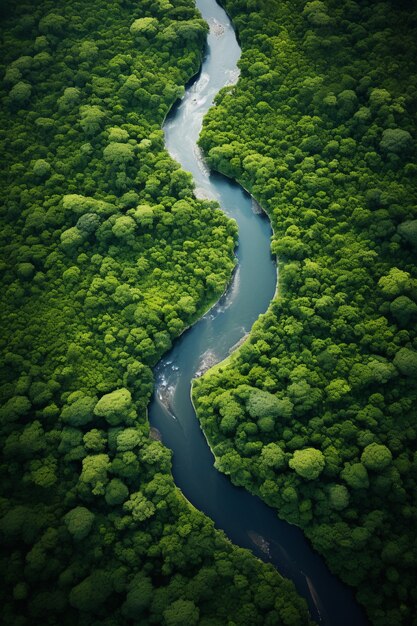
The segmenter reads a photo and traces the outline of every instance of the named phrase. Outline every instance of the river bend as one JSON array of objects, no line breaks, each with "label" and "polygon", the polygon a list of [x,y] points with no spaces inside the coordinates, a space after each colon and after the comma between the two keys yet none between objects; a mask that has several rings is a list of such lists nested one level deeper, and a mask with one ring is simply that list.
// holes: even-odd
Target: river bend
[{"label": "river bend", "polygon": [[258,498],[233,485],[228,478],[214,469],[214,459],[199,425],[190,398],[191,380],[203,370],[227,357],[231,350],[250,330],[256,319],[267,310],[276,288],[277,270],[270,253],[271,227],[265,215],[259,214],[251,198],[240,186],[220,175],[208,171],[196,143],[200,132],[204,115],[212,105],[215,94],[226,85],[235,83],[238,78],[237,62],[241,53],[231,22],[221,7],[213,0],[197,0],[197,6],[210,27],[205,56],[200,73],[188,88],[182,100],[173,108],[164,125],[166,146],[171,155],[194,177],[197,196],[216,200],[227,215],[238,222],[239,242],[236,254],[238,265],[228,290],[216,305],[190,329],[184,333],[155,368],[156,388],[149,410],[150,424],[161,432],[164,444],[173,451],[173,475],[176,484],[193,505],[214,520],[216,527],[223,530],[233,543],[250,550],[259,558],[274,565],[282,575],[292,580],[300,594],[306,598],[313,619],[327,626],[363,626],[367,622],[351,591],[330,573],[322,557],[313,550],[300,529],[277,518],[276,513]]}]

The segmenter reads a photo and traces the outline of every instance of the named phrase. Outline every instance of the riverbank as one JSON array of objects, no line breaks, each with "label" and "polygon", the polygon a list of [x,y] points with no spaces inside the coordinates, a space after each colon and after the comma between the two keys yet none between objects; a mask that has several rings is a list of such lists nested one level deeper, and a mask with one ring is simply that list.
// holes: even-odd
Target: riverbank
[{"label": "riverbank", "polygon": [[[239,244],[236,250],[239,269],[224,298],[224,306],[215,306],[182,336],[155,370],[156,391],[149,410],[151,425],[161,431],[165,445],[173,451],[172,468],[175,483],[190,502],[214,521],[216,527],[222,529],[234,545],[249,549],[256,557],[273,564],[280,574],[295,584],[298,591],[307,601],[312,615],[319,619],[317,597],[323,607],[323,623],[346,625],[345,616],[359,626],[362,622],[355,612],[355,605],[350,593],[329,571],[298,528],[278,519],[274,511],[247,491],[233,485],[229,478],[214,468],[215,459],[194,411],[191,395],[191,382],[199,370],[203,355],[213,354],[218,361],[216,367],[227,366],[240,350],[228,353],[252,327],[261,314],[267,311],[277,289],[277,269],[270,252],[271,228],[269,222],[253,213],[252,198],[240,186],[223,176],[210,176],[197,160],[194,148],[200,131],[202,121],[218,90],[228,82],[240,53],[230,24],[221,36],[213,39],[199,77],[176,109],[173,117],[166,122],[166,146],[194,177],[197,188],[205,191],[222,206],[228,216],[235,217],[239,225]],[[158,398],[158,384],[169,390],[170,408],[168,412]],[[204,0],[204,4],[220,10]],[[242,462],[240,469],[244,472],[246,468]],[[299,623],[309,622],[307,617]]]}]

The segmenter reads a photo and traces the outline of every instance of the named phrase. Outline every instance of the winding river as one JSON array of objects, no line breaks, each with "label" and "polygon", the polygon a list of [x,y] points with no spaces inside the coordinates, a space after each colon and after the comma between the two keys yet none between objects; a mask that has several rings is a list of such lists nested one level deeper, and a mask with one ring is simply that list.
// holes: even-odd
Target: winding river
[{"label": "winding river", "polygon": [[197,0],[197,6],[210,27],[205,57],[200,73],[188,88],[182,100],[171,112],[164,125],[166,145],[169,152],[195,179],[197,196],[217,200],[226,214],[236,220],[239,228],[238,265],[228,290],[218,303],[176,342],[172,349],[155,368],[156,389],[149,410],[150,424],[161,432],[164,444],[173,450],[173,475],[177,485],[192,504],[214,520],[216,527],[223,530],[232,542],[251,551],[262,560],[272,563],[282,575],[292,580],[300,594],[306,598],[313,619],[328,626],[362,626],[367,622],[351,591],[330,573],[321,556],[314,552],[300,529],[277,518],[276,513],[258,498],[233,485],[228,478],[214,468],[214,459],[201,430],[190,399],[191,379],[206,369],[227,357],[231,350],[250,330],[254,322],[268,307],[276,288],[277,270],[270,253],[271,227],[265,215],[259,214],[250,196],[238,185],[219,175],[208,171],[196,144],[204,116],[220,88],[238,80],[237,62],[241,52],[231,23],[224,11],[214,0]]}]

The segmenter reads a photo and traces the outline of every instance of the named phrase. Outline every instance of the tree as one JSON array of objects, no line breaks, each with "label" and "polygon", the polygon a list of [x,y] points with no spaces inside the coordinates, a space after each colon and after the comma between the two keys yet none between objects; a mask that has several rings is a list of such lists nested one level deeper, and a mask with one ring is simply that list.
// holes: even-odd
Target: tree
[{"label": "tree", "polygon": [[199,608],[190,600],[177,599],[163,612],[164,620],[164,624],[167,626],[196,626],[199,620]]},{"label": "tree", "polygon": [[100,218],[97,214],[88,212],[80,216],[81,217],[77,220],[76,227],[82,235],[87,237],[94,233],[100,223]]},{"label": "tree", "polygon": [[350,392],[350,387],[345,379],[338,378],[330,381],[330,383],[326,386],[325,390],[327,394],[328,398],[330,402],[337,402],[339,401]]},{"label": "tree", "polygon": [[321,398],[322,394],[320,389],[313,388],[306,380],[302,379],[294,382],[287,387],[287,392],[298,413],[303,413],[313,408]]},{"label": "tree", "polygon": [[99,216],[101,215],[106,216],[110,215],[115,212],[115,208],[112,204],[79,194],[70,193],[72,194],[65,194],[62,199],[62,203],[64,210],[72,213],[78,216],[82,216],[87,213],[91,212]]},{"label": "tree", "polygon": [[30,478],[34,484],[45,489],[49,489],[56,483],[58,479],[56,471],[57,471],[57,462],[53,455],[49,455],[41,460],[36,459],[30,462],[29,466],[30,472]]},{"label": "tree", "polygon": [[327,8],[325,3],[320,0],[313,0],[306,3],[303,10],[303,14],[311,25],[315,26],[325,26],[330,23],[330,18],[327,13]]},{"label": "tree", "polygon": [[69,254],[73,253],[78,247],[82,245],[85,239],[85,235],[76,227],[71,227],[61,233],[60,238],[61,242],[61,246],[64,251]]},{"label": "tree", "polygon": [[80,476],[79,483],[81,488],[85,485],[89,487],[94,495],[104,495],[106,486],[108,481],[107,472],[110,468],[110,460],[108,454],[98,454],[94,455],[90,455],[83,459],[82,464],[82,471]]},{"label": "tree", "polygon": [[386,89],[380,88],[375,88],[370,91],[369,99],[370,109],[376,109],[380,108],[385,105],[390,103],[392,99],[391,94]]},{"label": "tree", "polygon": [[129,500],[124,503],[123,508],[126,512],[130,513],[132,517],[135,522],[141,522],[153,516],[156,510],[154,505],[151,501],[147,500],[141,491],[131,494]]},{"label": "tree", "polygon": [[57,13],[52,12],[41,18],[39,22],[39,32],[42,34],[46,34],[61,35],[63,32],[66,25],[66,19],[62,16]]},{"label": "tree", "polygon": [[[89,423],[93,420],[93,410],[96,404],[96,398],[87,396],[81,393],[79,393],[74,397],[72,402],[64,406],[61,413],[61,417],[62,421],[76,427],[85,425]],[[67,399],[71,401],[71,396]]]},{"label": "tree", "polygon": [[382,138],[380,144],[381,149],[386,152],[391,153],[400,154],[408,152],[412,145],[412,138],[410,133],[402,129],[397,128],[393,129],[386,129],[383,131]]},{"label": "tree", "polygon": [[88,451],[97,452],[102,452],[106,447],[106,437],[103,431],[97,429],[93,429],[84,434],[83,440],[85,447]]},{"label": "tree", "polygon": [[271,442],[262,448],[260,459],[261,464],[269,468],[274,469],[278,469],[282,468],[285,464],[285,454],[278,444]]},{"label": "tree", "polygon": [[122,607],[122,612],[125,617],[136,620],[141,615],[151,602],[154,590],[150,578],[141,573],[134,577],[129,586],[129,590],[127,594],[126,599]]},{"label": "tree", "polygon": [[80,97],[80,90],[75,87],[69,87],[64,90],[63,94],[58,100],[58,105],[61,110],[66,112],[72,109],[79,103]]},{"label": "tree", "polygon": [[138,224],[140,226],[143,228],[150,227],[152,226],[154,218],[155,217],[153,208],[150,205],[137,205],[136,209],[132,209],[129,213]]},{"label": "tree", "polygon": [[273,418],[271,417],[266,416],[261,418],[258,421],[259,430],[263,433],[270,433],[274,431],[275,426],[275,422]]},{"label": "tree", "polygon": [[362,463],[351,463],[353,464],[346,463],[341,473],[341,476],[349,486],[355,489],[365,488],[369,487],[369,480],[367,471],[365,467]]},{"label": "tree", "polygon": [[108,484],[106,488],[105,497],[106,502],[109,506],[113,506],[121,504],[128,498],[129,492],[128,488],[126,486],[120,479],[114,478]]},{"label": "tree", "polygon": [[397,229],[399,234],[410,243],[415,247],[417,247],[417,220],[408,220],[403,222],[399,225]]},{"label": "tree", "polygon": [[408,348],[401,348],[396,354],[393,362],[396,368],[405,376],[413,378],[417,377],[417,352]]},{"label": "tree", "polygon": [[99,51],[97,45],[93,41],[85,40],[80,45],[78,54],[81,61],[92,61],[97,55]]},{"label": "tree", "polygon": [[80,107],[80,125],[83,131],[88,135],[93,135],[100,132],[103,123],[105,118],[105,113],[99,106],[95,105],[85,105]]},{"label": "tree", "polygon": [[140,465],[138,459],[137,454],[132,451],[126,451],[128,452],[118,453],[116,457],[113,459],[111,469],[112,473],[123,478],[133,481],[138,476],[140,469]]},{"label": "tree", "polygon": [[340,511],[346,508],[349,504],[349,493],[347,489],[344,485],[334,484],[329,486],[329,497],[331,506],[336,510]]},{"label": "tree", "polygon": [[116,426],[122,423],[130,423],[134,421],[136,417],[136,412],[132,400],[131,394],[129,390],[125,388],[121,388],[103,396],[97,403],[94,408],[94,415],[104,417],[109,424],[113,426]]},{"label": "tree", "polygon": [[372,470],[376,471],[380,471],[384,469],[391,464],[392,460],[392,454],[388,447],[384,445],[375,443],[372,443],[367,446],[364,449],[361,456],[361,461],[366,468]]},{"label": "tree", "polygon": [[45,179],[50,175],[51,171],[51,165],[44,159],[39,159],[34,162],[33,168],[33,172],[36,177]]},{"label": "tree", "polygon": [[306,448],[304,449],[295,451],[293,456],[289,462],[289,467],[295,470],[296,473],[307,480],[314,480],[321,474],[325,466],[325,459],[323,454],[321,451],[314,448]]},{"label": "tree", "polygon": [[80,541],[86,537],[90,532],[94,523],[95,515],[85,507],[81,506],[77,506],[64,515],[64,520],[69,532],[73,537],[75,541]]},{"label": "tree", "polygon": [[3,425],[8,422],[14,422],[18,420],[22,416],[28,413],[31,407],[31,403],[27,397],[23,395],[17,395],[9,399],[0,409],[0,421]]},{"label": "tree", "polygon": [[139,429],[133,428],[124,428],[117,436],[117,448],[118,452],[124,452],[135,449],[141,445],[143,441],[143,437]]},{"label": "tree", "polygon": [[129,144],[125,143],[115,142],[111,142],[104,148],[103,154],[105,161],[117,167],[120,166],[125,166],[133,160],[135,155],[133,146]]},{"label": "tree", "polygon": [[253,389],[250,394],[247,403],[247,408],[251,417],[256,418],[260,418],[267,417],[276,418],[280,417],[287,420],[291,415],[293,406],[291,402],[288,398],[281,399],[268,392],[256,389]]},{"label": "tree", "polygon": [[369,378],[371,383],[382,384],[386,383],[397,375],[394,365],[382,357],[377,358],[369,360],[367,366],[369,370]]},{"label": "tree", "polygon": [[85,613],[91,613],[100,612],[104,609],[104,604],[112,592],[111,577],[103,570],[97,569],[88,576],[71,590],[69,597],[70,604],[77,609]]},{"label": "tree", "polygon": [[32,88],[30,84],[25,82],[21,81],[13,86],[9,94],[10,100],[17,105],[21,105],[27,102],[30,98],[32,92]]},{"label": "tree", "polygon": [[111,127],[108,131],[109,134],[108,139],[109,142],[119,142],[123,143],[128,141],[129,139],[129,135],[128,131],[118,126],[114,126],[116,127]]},{"label": "tree", "polygon": [[134,20],[130,27],[130,33],[135,36],[142,35],[151,36],[155,34],[157,30],[158,22],[157,18],[149,17],[145,17]]},{"label": "tree", "polygon": [[408,297],[403,295],[398,297],[390,303],[390,310],[394,318],[398,321],[401,326],[407,326],[410,321],[417,315],[417,305]]},{"label": "tree", "polygon": [[124,215],[117,218],[112,228],[113,235],[119,239],[124,240],[127,242],[131,242],[133,243],[135,235],[136,227],[136,223],[132,217]]},{"label": "tree", "polygon": [[411,284],[409,273],[399,269],[396,267],[392,267],[387,275],[381,277],[378,282],[378,285],[384,295],[390,298],[394,298],[397,296],[402,295],[404,291],[410,288]]},{"label": "tree", "polygon": [[78,454],[80,453],[79,459],[85,456],[85,450],[82,445],[83,435],[79,429],[71,427],[64,427],[61,432],[61,440],[58,447],[58,452],[61,454],[65,454],[71,451],[77,450]]}]

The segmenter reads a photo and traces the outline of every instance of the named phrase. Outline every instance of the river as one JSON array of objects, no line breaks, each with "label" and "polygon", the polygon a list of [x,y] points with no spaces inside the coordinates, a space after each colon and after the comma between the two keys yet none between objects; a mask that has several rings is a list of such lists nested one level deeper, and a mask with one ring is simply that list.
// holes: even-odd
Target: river
[{"label": "river", "polygon": [[195,178],[197,196],[217,200],[226,214],[238,222],[239,242],[236,253],[238,264],[229,288],[217,304],[191,328],[184,333],[155,368],[155,392],[149,408],[150,424],[161,432],[163,443],[173,451],[173,475],[176,484],[192,504],[213,519],[217,528],[222,529],[233,543],[250,550],[259,558],[274,565],[281,574],[293,581],[298,591],[307,600],[312,618],[327,626],[363,626],[367,622],[350,589],[330,573],[322,557],[314,551],[300,529],[277,518],[276,513],[258,498],[233,485],[228,478],[214,468],[214,459],[197,420],[190,398],[191,380],[204,369],[226,358],[235,344],[249,332],[255,320],[266,311],[275,291],[278,271],[270,253],[271,228],[268,219],[257,211],[250,196],[238,185],[222,176],[208,171],[196,144],[205,114],[212,105],[214,97],[222,86],[235,83],[238,77],[237,62],[241,53],[230,20],[215,0],[197,0],[197,6],[210,27],[205,57],[200,73],[188,87],[182,100],[172,110],[164,124],[166,146],[171,155]]}]

